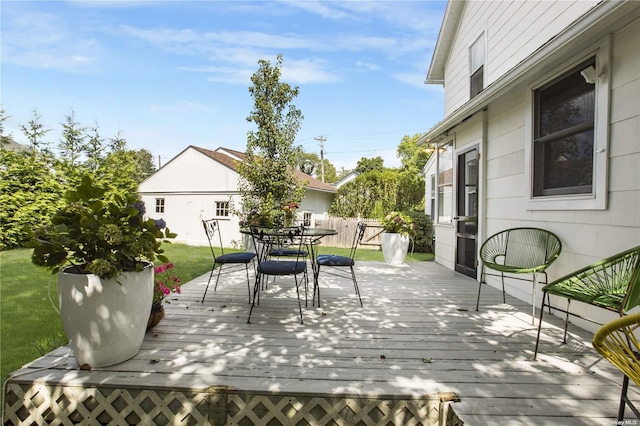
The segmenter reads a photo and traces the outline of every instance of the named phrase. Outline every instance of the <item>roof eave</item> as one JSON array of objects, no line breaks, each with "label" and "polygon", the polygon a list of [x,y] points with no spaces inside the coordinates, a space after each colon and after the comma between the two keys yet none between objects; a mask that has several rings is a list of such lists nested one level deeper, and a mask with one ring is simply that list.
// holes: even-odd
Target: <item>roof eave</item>
[{"label": "roof eave", "polygon": [[487,108],[490,103],[504,96],[508,96],[509,89],[520,83],[532,75],[539,75],[541,70],[553,64],[561,64],[568,55],[567,51],[581,51],[611,32],[611,23],[616,23],[616,28],[620,28],[640,16],[640,3],[633,0],[623,1],[602,1],[567,28],[484,89],[481,93],[451,113],[433,127],[422,137],[420,142],[426,143],[436,141],[444,136],[453,128],[471,116]]},{"label": "roof eave", "polygon": [[426,79],[424,84],[444,84],[444,73],[445,65],[449,55],[462,14],[466,0],[449,0],[447,5],[438,37]]}]

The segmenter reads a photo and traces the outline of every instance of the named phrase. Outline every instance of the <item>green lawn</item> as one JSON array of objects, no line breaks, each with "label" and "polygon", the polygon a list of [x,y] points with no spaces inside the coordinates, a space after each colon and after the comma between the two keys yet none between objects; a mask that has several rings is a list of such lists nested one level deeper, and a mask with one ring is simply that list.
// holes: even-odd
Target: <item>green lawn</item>
[{"label": "green lawn", "polygon": [[[12,371],[65,343],[61,322],[54,306],[57,306],[57,279],[47,271],[30,263],[30,249],[15,249],[13,250],[0,252],[0,364],[2,384]],[[165,246],[167,256],[175,265],[174,273],[185,283],[209,271],[212,261],[209,247],[195,247],[179,244],[170,244]],[[355,260],[383,260],[381,250],[358,249]],[[407,261],[421,261],[433,259],[433,254],[411,253],[407,257]],[[350,250],[319,246],[319,253],[332,253],[348,255]]]}]

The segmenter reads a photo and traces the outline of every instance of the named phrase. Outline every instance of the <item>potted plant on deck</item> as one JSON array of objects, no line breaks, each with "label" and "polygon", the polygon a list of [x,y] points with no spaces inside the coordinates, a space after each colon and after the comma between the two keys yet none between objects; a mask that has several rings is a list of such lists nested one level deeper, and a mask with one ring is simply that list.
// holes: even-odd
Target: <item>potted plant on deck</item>
[{"label": "potted plant on deck", "polygon": [[384,258],[386,263],[392,265],[403,265],[408,250],[410,239],[414,234],[414,226],[411,218],[403,213],[394,211],[385,216],[382,221],[383,231],[381,238],[381,244]]},{"label": "potted plant on deck", "polygon": [[85,175],[78,187],[65,193],[66,205],[53,216],[50,224],[34,230],[29,246],[33,248],[32,260],[34,264],[48,268],[58,276],[58,295],[62,324],[78,364],[87,368],[114,365],[135,356],[143,341],[153,300],[154,280],[153,262],[156,258],[163,262],[168,262],[161,247],[164,238],[173,238],[164,221],[145,218],[144,205],[136,193],[118,194],[107,197],[105,189],[95,184],[89,176]]},{"label": "potted plant on deck", "polygon": [[164,317],[164,309],[163,302],[165,302],[165,298],[172,293],[181,293],[181,280],[176,276],[171,274],[170,270],[174,268],[174,263],[165,263],[154,268],[154,283],[153,300],[151,310],[151,314],[147,326],[147,330],[149,330],[157,325]]}]

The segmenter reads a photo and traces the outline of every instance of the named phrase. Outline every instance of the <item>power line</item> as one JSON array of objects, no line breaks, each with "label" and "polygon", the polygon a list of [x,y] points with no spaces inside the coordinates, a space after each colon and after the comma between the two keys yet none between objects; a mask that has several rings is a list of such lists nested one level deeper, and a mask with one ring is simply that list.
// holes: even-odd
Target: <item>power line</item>
[{"label": "power line", "polygon": [[342,151],[326,151],[327,154],[331,153],[332,154],[353,153],[369,152],[390,151],[396,151],[396,148],[389,148],[387,149],[372,149],[362,150]]}]

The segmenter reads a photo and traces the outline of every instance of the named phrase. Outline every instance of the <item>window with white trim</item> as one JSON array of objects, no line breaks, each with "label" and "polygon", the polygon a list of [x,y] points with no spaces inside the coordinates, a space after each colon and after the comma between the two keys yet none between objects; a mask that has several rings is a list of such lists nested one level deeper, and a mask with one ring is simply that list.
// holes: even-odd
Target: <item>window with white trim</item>
[{"label": "window with white trim", "polygon": [[312,216],[312,212],[303,212],[303,220],[304,226],[309,227],[311,226]]},{"label": "window with white trim", "polygon": [[582,75],[595,69],[595,56],[575,67],[567,73],[538,89],[534,93],[533,197],[560,195],[592,193],[593,173],[595,106],[595,81],[586,78]]},{"label": "window with white trim", "polygon": [[229,206],[229,202],[227,201],[216,201],[215,214],[216,217],[227,217],[230,215]]},{"label": "window with white trim", "polygon": [[451,224],[452,220],[453,204],[453,143],[451,142],[444,145],[439,146],[437,151],[438,153],[438,174],[437,178],[438,192],[438,223],[443,224]]},{"label": "window with white trim", "polygon": [[474,98],[477,95],[484,89],[484,74],[485,52],[485,48],[484,33],[470,46],[469,51],[470,75],[470,99]]},{"label": "window with white trim", "polygon": [[608,141],[610,69],[610,38],[606,37],[592,50],[545,77],[541,78],[528,93],[528,104],[530,109],[526,117],[525,128],[529,140],[525,146],[526,169],[525,173],[528,184],[528,210],[603,210],[607,208]]},{"label": "window with white trim", "polygon": [[163,198],[156,198],[155,201],[155,212],[158,213],[164,213],[165,211],[165,199]]}]

